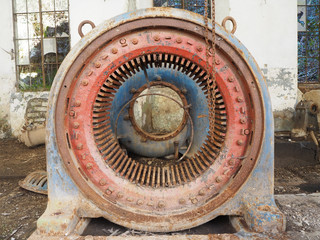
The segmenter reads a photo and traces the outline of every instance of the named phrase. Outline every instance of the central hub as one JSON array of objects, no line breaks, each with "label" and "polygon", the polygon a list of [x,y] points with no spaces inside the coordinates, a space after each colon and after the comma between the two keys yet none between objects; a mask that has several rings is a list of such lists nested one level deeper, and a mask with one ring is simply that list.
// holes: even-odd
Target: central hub
[{"label": "central hub", "polygon": [[174,137],[182,131],[186,124],[187,117],[184,109],[187,105],[187,100],[180,90],[172,84],[165,82],[152,82],[143,86],[134,94],[133,99],[137,99],[131,102],[129,110],[129,115],[133,126],[136,130],[143,138],[158,141],[166,140]]}]

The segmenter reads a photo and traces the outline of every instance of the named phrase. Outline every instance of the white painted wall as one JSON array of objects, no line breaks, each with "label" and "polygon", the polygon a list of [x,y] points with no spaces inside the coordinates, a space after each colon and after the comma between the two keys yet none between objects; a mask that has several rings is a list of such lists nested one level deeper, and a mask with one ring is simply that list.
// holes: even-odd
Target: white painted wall
[{"label": "white painted wall", "polygon": [[[78,32],[78,27],[80,23],[84,20],[89,20],[93,22],[96,26],[108,19],[123,13],[133,11],[137,9],[152,7],[154,2],[151,0],[92,0],[88,1],[84,0],[81,1],[77,0],[69,0],[70,8],[70,18],[71,40],[71,46],[74,46],[80,39]],[[86,33],[91,30],[91,26],[86,24],[83,28],[83,32]]]},{"label": "white painted wall", "polygon": [[255,58],[258,64],[263,71],[267,81],[274,111],[279,111],[290,108],[294,108],[297,101],[297,9],[297,2],[292,0],[229,0],[230,8],[230,15],[235,18],[238,24],[238,30],[235,34],[248,49]]},{"label": "white painted wall", "polygon": [[[262,69],[266,77],[272,99],[273,108],[275,112],[293,109],[297,101],[297,31],[296,14],[297,10],[296,1],[288,0],[216,0],[216,19],[220,24],[225,16],[229,15],[234,17],[238,24],[238,29],[235,35],[240,39],[253,55]],[[11,125],[12,131],[15,136],[19,135],[19,131],[24,122],[24,116],[27,100],[34,97],[45,97],[49,93],[20,93],[15,87],[16,80],[15,71],[15,62],[8,53],[14,48],[13,35],[12,0],[1,1],[0,28],[1,26],[0,49],[0,79],[1,83],[0,92],[0,138],[5,137],[1,130],[1,125],[3,121]],[[105,20],[125,12],[152,6],[153,0],[69,0],[70,6],[71,47],[80,39],[78,32],[78,26],[81,21],[86,20],[91,20],[97,25]],[[85,26],[84,32],[89,31],[91,26]]]},{"label": "white painted wall", "polygon": [[0,90],[0,138],[4,137],[5,135],[1,129],[6,126],[3,125],[10,124],[10,107],[9,103],[11,94],[15,89],[15,62],[12,58],[10,53],[14,48],[13,35],[12,8],[11,1],[1,1],[0,27],[1,31],[0,44],[0,81],[1,85]]}]

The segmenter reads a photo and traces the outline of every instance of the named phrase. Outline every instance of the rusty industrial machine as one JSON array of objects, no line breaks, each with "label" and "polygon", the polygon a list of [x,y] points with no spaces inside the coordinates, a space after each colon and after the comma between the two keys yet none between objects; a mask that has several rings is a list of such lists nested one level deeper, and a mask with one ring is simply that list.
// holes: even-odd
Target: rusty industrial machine
[{"label": "rusty industrial machine", "polygon": [[[213,48],[208,48],[208,42],[212,41],[212,34],[206,34],[206,23],[211,33],[212,25],[204,20],[203,16],[183,10],[154,8],[121,15],[105,22],[95,28],[75,45],[62,64],[57,74],[50,93],[47,127],[48,192],[49,200],[47,209],[38,221],[35,236],[63,236],[82,233],[91,218],[102,217],[112,222],[132,229],[154,232],[172,232],[196,227],[222,215],[228,215],[239,237],[246,232],[282,232],[285,227],[285,218],[275,204],[273,194],[274,145],[273,130],[273,120],[270,100],[265,81],[256,63],[248,51],[233,35],[217,24],[215,28],[215,63],[208,56],[214,54]],[[210,72],[215,65],[214,86]],[[214,103],[208,104],[208,98],[213,94]]]}]

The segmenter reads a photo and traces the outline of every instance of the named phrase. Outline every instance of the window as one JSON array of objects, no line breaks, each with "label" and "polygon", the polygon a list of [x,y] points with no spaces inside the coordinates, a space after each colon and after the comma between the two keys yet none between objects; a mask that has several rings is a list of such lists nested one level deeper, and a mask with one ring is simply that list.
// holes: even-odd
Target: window
[{"label": "window", "polygon": [[16,59],[17,84],[20,90],[24,91],[41,90],[49,90],[58,68],[70,49],[69,16],[69,5],[68,0],[13,0],[14,32],[15,39]]},{"label": "window", "polygon": [[[169,7],[185,9],[199,14],[204,15],[205,1],[206,0],[154,0],[154,7]],[[209,6],[208,12],[209,12],[208,16],[211,16],[210,5],[211,1],[209,0],[208,0]]]},{"label": "window", "polygon": [[298,0],[298,12],[297,16],[298,24],[298,81],[300,87],[307,84],[315,84],[319,87],[320,64],[319,59],[319,30],[320,32],[319,24],[320,4],[320,0]]}]

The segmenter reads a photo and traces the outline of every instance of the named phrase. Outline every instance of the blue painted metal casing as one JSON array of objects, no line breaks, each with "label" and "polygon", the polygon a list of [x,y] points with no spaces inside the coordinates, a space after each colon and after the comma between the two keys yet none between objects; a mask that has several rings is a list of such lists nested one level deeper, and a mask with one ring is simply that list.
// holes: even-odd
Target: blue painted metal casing
[{"label": "blue painted metal casing", "polygon": [[[186,75],[175,69],[159,68],[154,68],[152,69],[147,69],[148,75],[159,77],[166,82],[174,85],[180,89],[185,89],[188,93],[186,96],[188,104],[192,104],[189,112],[194,126],[194,131],[193,144],[188,154],[189,155],[195,154],[201,146],[198,145],[205,141],[208,131],[208,118],[198,118],[197,116],[208,115],[207,99],[198,84]],[[124,144],[129,149],[137,154],[144,156],[157,157],[173,154],[174,150],[174,142],[177,141],[186,146],[186,141],[190,136],[190,125],[185,126],[181,133],[175,137],[164,141],[155,141],[149,140],[146,142],[140,142],[141,137],[134,129],[130,121],[123,120],[125,115],[124,113],[119,117],[118,126],[118,136],[121,136],[120,142]],[[147,82],[142,71],[130,78],[124,83],[116,94],[113,103],[110,116],[111,116],[111,125],[115,126],[117,117],[122,107],[133,98],[133,93],[129,93],[131,89],[138,89],[147,84]],[[156,79],[150,79],[151,82],[156,82]]]}]

